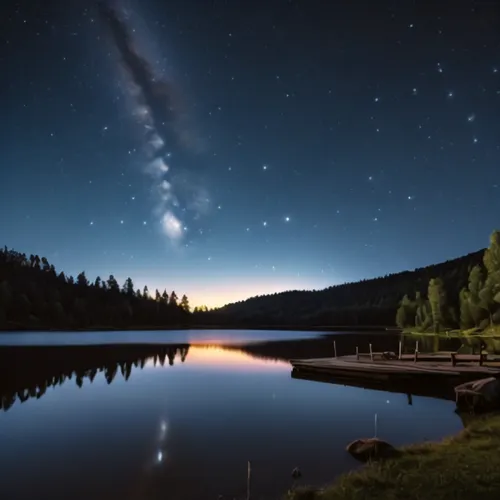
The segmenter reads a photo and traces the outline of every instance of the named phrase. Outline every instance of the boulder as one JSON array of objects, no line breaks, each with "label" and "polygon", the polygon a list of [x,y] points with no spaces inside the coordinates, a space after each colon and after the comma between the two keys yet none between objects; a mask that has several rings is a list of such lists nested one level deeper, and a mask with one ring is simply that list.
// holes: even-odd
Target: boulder
[{"label": "boulder", "polygon": [[390,444],[382,440],[375,438],[370,438],[366,439],[359,439],[352,442],[345,449],[355,458],[360,461],[365,462],[369,460],[379,460],[393,457],[397,455],[398,451]]},{"label": "boulder", "polygon": [[500,408],[500,380],[494,377],[487,378],[465,383],[455,387],[456,400],[457,406],[462,409],[466,409],[476,411],[490,411]]},{"label": "boulder", "polygon": [[397,360],[398,358],[398,357],[395,352],[389,351],[384,351],[382,354],[382,358],[388,360]]}]

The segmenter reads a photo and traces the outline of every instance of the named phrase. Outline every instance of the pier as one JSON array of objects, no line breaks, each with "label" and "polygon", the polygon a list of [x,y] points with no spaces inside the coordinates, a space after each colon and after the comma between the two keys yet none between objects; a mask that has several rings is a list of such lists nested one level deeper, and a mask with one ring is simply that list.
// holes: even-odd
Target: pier
[{"label": "pier", "polygon": [[337,376],[344,378],[375,378],[379,380],[387,380],[401,377],[414,379],[419,378],[440,377],[453,378],[457,380],[471,380],[493,376],[500,377],[500,356],[483,353],[475,354],[462,354],[455,352],[419,353],[417,344],[414,352],[410,354],[402,354],[400,345],[399,354],[388,352],[373,352],[370,345],[369,352],[361,353],[357,347],[355,355],[336,356],[336,348],[334,344],[334,356],[326,358],[308,359],[292,359],[290,362],[298,379],[301,374],[319,374]]}]

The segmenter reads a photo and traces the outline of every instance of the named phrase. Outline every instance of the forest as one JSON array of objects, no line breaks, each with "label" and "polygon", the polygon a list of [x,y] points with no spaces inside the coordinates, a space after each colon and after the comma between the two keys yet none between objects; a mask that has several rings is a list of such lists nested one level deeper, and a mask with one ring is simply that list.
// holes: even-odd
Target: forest
[{"label": "forest", "polygon": [[[333,286],[319,291],[292,291],[257,297],[231,304],[217,310],[205,314],[203,322],[215,324],[243,324],[247,326],[265,325],[270,326],[303,326],[316,327],[339,326],[388,327],[396,325],[396,314],[401,303],[413,302],[408,297],[415,297],[414,301],[427,297],[430,282],[433,278],[442,292],[446,291],[448,299],[441,307],[448,308],[449,314],[445,317],[451,326],[459,326],[460,310],[459,295],[461,290],[468,285],[469,272],[478,265],[482,270],[484,249],[459,258],[430,266],[388,275],[373,279]],[[414,326],[411,315],[416,316],[416,307],[415,312],[409,307],[402,322],[402,314],[398,313],[398,326],[403,327]]]},{"label": "forest", "polygon": [[439,277],[432,278],[429,282],[426,297],[418,291],[413,299],[408,295],[404,296],[397,311],[396,318],[397,325],[402,328],[410,328],[419,332],[438,332],[459,328],[464,331],[471,330],[475,331],[493,329],[496,325],[500,325],[500,231],[494,231],[490,238],[490,245],[484,252],[482,262],[470,267],[467,282],[459,290],[447,288],[445,282]]},{"label": "forest", "polygon": [[189,300],[184,294],[179,300],[175,291],[151,294],[146,286],[143,290],[135,289],[131,278],[127,278],[121,287],[112,274],[105,280],[98,277],[90,282],[83,271],[75,278],[57,272],[55,268],[45,257],[41,258],[37,255],[27,255],[5,247],[0,253],[0,329],[7,330],[30,329],[59,329],[63,330],[182,326],[188,322],[190,315]]},{"label": "forest", "polygon": [[439,331],[451,329],[487,328],[500,322],[500,231],[495,231],[491,236],[488,248],[442,263],[372,279],[338,285],[317,291],[291,291],[255,297],[210,311],[205,307],[196,307],[192,312],[186,294],[179,299],[175,291],[150,293],[148,289],[136,290],[131,278],[127,278],[121,287],[112,274],[105,280],[98,277],[90,282],[83,271],[75,278],[58,271],[44,257],[24,254],[7,248],[0,250],[0,330],[34,329],[109,329],[203,327],[340,327],[397,327],[419,331]]}]

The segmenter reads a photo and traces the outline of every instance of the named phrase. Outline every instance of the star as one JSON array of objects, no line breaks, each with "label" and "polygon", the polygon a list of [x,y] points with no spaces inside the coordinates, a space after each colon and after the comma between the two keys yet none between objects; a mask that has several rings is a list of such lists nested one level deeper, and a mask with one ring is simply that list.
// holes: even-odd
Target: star
[{"label": "star", "polygon": [[379,100],[379,97],[375,97],[374,100],[374,102],[377,102],[375,103],[379,102],[380,98]]},{"label": "star", "polygon": [[418,91],[417,88],[413,88],[412,91],[413,95],[417,95]]},{"label": "star", "polygon": [[147,225],[147,221],[143,221],[143,225]]},{"label": "star", "polygon": [[220,205],[218,205],[217,208],[219,210],[221,210],[222,206]]},{"label": "star", "polygon": [[91,226],[95,224],[94,223],[93,221],[90,221],[90,224]]},{"label": "star", "polygon": [[123,226],[124,222],[123,219],[122,221],[121,219],[120,224],[122,224]]},{"label": "star", "polygon": [[132,196],[131,199],[133,202],[135,200],[135,196]]},{"label": "star", "polygon": [[413,195],[409,195],[408,197],[407,195],[407,199],[411,201],[412,199],[413,201],[414,197]]},{"label": "star", "polygon": [[369,176],[368,179],[370,181],[374,180],[373,179],[373,176]]},{"label": "star", "polygon": [[264,227],[268,226],[267,225],[267,221],[264,221],[263,224]]},{"label": "star", "polygon": [[262,167],[262,168],[264,171],[268,169],[268,167],[265,163]]},{"label": "star", "polygon": [[454,97],[454,92],[452,91],[448,91],[447,96],[447,97],[451,99],[452,98]]},{"label": "star", "polygon": [[478,140],[475,136],[473,139],[473,143],[476,144],[478,143]]},{"label": "star", "polygon": [[285,217],[285,222],[289,222],[290,221],[290,217],[288,216]]},{"label": "star", "polygon": [[467,118],[468,122],[474,122],[476,117],[474,113],[470,114]]}]

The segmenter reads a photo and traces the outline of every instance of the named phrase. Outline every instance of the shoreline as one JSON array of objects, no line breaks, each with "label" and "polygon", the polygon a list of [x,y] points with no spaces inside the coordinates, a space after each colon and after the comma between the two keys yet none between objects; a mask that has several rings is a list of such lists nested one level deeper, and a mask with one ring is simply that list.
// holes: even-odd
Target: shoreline
[{"label": "shoreline", "polygon": [[421,332],[410,329],[402,329],[401,333],[408,335],[421,336],[429,336],[431,337],[436,336],[444,338],[477,338],[500,337],[500,327],[496,325],[487,329],[483,330],[476,328],[464,330],[456,329],[437,333],[431,332]]},{"label": "shoreline", "polygon": [[301,331],[336,332],[372,332],[401,333],[401,330],[394,328],[374,325],[372,326],[352,326],[348,325],[334,326],[314,326],[300,325],[296,326],[290,325],[191,325],[184,325],[151,326],[145,326],[137,325],[126,327],[116,327],[98,326],[89,328],[73,329],[62,329],[42,327],[36,328],[30,327],[25,328],[20,325],[0,328],[0,335],[12,333],[35,333],[40,332],[47,333],[51,332],[58,333],[104,332],[137,331],[161,331],[184,330],[268,330]]},{"label": "shoreline", "polygon": [[500,498],[500,455],[497,451],[500,445],[500,413],[493,413],[473,419],[462,431],[455,435],[437,442],[428,442],[399,448],[399,456],[385,461],[368,463],[360,469],[341,475],[323,489],[307,487],[300,488],[288,494],[284,498],[290,500],[377,500],[393,499],[418,500],[443,500],[447,499],[468,500],[472,498],[493,499]]}]

